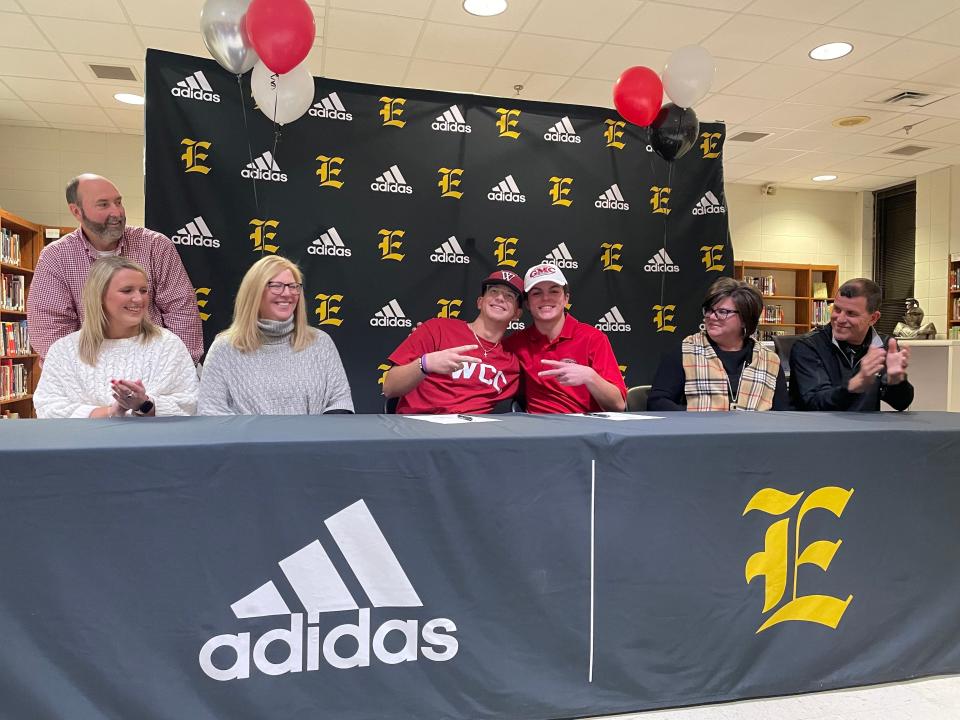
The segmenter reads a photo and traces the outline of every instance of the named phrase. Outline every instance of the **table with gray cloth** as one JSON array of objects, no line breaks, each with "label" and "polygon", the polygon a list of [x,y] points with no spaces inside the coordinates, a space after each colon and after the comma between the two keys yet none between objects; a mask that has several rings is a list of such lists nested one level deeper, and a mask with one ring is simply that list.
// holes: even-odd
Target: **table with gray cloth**
[{"label": "table with gray cloth", "polygon": [[618,421],[598,417],[503,415],[492,421],[441,425],[401,416],[179,418],[0,422],[0,719],[276,720],[285,718],[388,719],[565,718],[810,691],[960,671],[960,414],[674,413],[663,419]]}]

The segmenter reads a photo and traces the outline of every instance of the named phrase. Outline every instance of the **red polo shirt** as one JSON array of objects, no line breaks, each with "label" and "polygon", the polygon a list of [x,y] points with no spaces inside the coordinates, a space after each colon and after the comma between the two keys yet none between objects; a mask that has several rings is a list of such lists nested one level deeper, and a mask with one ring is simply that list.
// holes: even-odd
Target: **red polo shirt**
[{"label": "red polo shirt", "polygon": [[603,332],[589,325],[578,321],[567,313],[559,336],[551,341],[532,324],[524,330],[513,334],[503,342],[505,349],[515,354],[520,362],[527,411],[533,413],[571,413],[601,411],[600,407],[585,386],[562,386],[552,377],[540,377],[538,372],[553,368],[542,363],[543,359],[570,361],[593,368],[603,378],[617,387],[626,399],[626,387],[609,340]]}]

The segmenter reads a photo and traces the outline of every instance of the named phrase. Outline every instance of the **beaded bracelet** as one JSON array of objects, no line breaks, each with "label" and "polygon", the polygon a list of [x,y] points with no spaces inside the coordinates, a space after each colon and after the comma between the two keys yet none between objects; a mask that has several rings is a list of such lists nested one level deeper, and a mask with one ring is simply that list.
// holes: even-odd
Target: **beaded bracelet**
[{"label": "beaded bracelet", "polygon": [[420,359],[420,370],[423,375],[428,375],[429,373],[426,367],[426,354],[423,354]]}]

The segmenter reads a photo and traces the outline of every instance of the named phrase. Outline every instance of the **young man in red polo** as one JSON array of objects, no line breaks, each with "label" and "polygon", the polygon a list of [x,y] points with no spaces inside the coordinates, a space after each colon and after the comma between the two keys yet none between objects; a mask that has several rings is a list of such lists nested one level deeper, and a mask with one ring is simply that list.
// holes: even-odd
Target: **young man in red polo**
[{"label": "young man in red polo", "polygon": [[523,285],[519,276],[509,271],[495,271],[483,281],[477,304],[479,315],[471,322],[449,318],[432,318],[415,329],[388,358],[394,366],[387,373],[382,386],[386,398],[400,397],[396,412],[406,414],[490,413],[498,403],[515,396],[519,383],[519,366],[515,356],[505,350],[501,342],[510,322],[518,319],[521,312]]},{"label": "young man in red polo", "polygon": [[569,299],[569,287],[563,274],[557,266],[548,262],[529,268],[524,279],[524,289],[528,306],[534,321],[533,325],[509,337],[504,343],[505,348],[516,355],[520,363],[523,378],[522,393],[525,397],[527,411],[533,413],[569,413],[603,411],[621,411],[625,409],[626,388],[609,340],[605,334],[592,326],[578,321],[564,311]]}]

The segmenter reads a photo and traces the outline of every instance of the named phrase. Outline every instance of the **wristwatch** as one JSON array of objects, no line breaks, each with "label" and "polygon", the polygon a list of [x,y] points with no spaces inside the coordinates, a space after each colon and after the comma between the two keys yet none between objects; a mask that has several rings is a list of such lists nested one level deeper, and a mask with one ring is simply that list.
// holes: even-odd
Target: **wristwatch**
[{"label": "wristwatch", "polygon": [[133,414],[139,417],[143,417],[153,410],[155,405],[150,399],[148,399],[132,412]]}]

